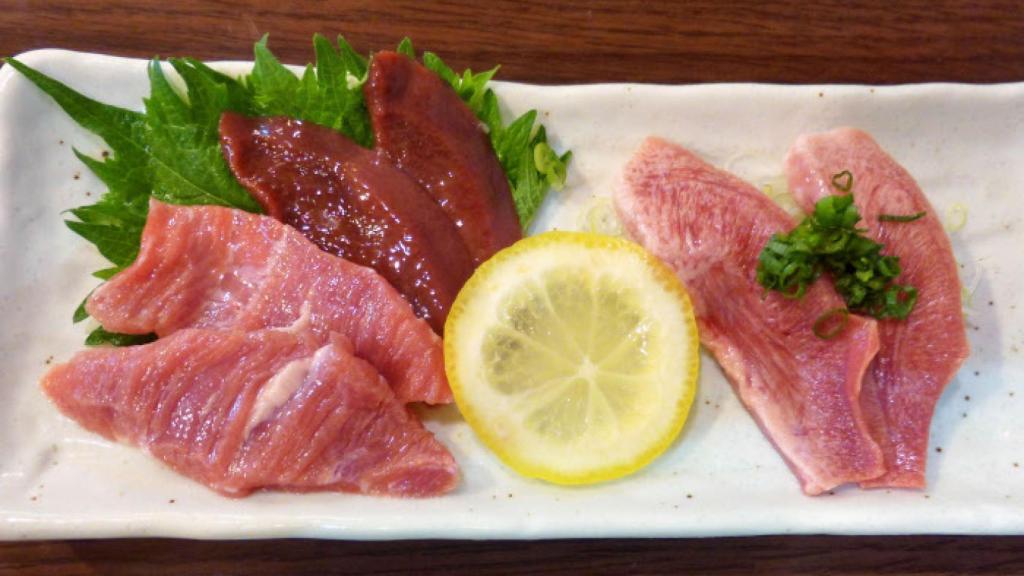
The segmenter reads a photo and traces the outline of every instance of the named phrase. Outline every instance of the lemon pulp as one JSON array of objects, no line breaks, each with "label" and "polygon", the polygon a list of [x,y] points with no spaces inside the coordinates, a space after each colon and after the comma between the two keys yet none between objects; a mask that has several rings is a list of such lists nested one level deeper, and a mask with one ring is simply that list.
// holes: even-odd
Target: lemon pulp
[{"label": "lemon pulp", "polygon": [[462,289],[449,314],[445,329],[445,368],[461,413],[482,441],[512,468],[521,474],[563,484],[591,483],[621,477],[646,465],[669,446],[683,426],[695,393],[698,364],[698,339],[690,300],[672,272],[640,247],[624,239],[585,233],[551,232],[521,240],[484,263]]}]

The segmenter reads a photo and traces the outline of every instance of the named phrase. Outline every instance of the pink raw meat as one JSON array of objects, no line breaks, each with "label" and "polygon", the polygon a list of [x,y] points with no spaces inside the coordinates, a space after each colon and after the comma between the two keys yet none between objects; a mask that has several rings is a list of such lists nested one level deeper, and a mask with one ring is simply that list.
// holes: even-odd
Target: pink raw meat
[{"label": "pink raw meat", "polygon": [[99,348],[80,352],[69,362],[52,368],[43,379],[42,387],[64,413],[88,429],[111,439],[140,446],[177,471],[227,496],[244,496],[259,488],[298,491],[340,491],[393,496],[432,496],[450,491],[458,482],[458,468],[452,456],[408,411],[373,367],[352,355],[350,342],[334,333],[321,345],[312,335],[275,329],[244,332],[230,330],[184,329],[146,345],[121,348]]},{"label": "pink raw meat", "polygon": [[766,293],[756,281],[758,254],[773,233],[787,231],[795,224],[783,210],[747,183],[708,164],[677,144],[651,137],[643,143],[625,169],[624,182],[615,195],[616,208],[629,235],[671,267],[689,291],[695,307],[702,343],[711,351],[731,381],[738,396],[800,480],[804,492],[814,496],[844,483],[868,480],[884,473],[881,451],[869,435],[858,400],[863,374],[879,346],[875,321],[851,315],[844,331],[832,340],[822,340],[813,333],[813,323],[824,313],[844,304],[826,279],[814,283],[800,301],[786,299],[777,293]]},{"label": "pink raw meat", "polygon": [[[801,136],[791,148],[785,164],[791,193],[804,210],[811,210],[819,198],[839,192],[832,187],[832,176],[846,170],[852,174],[854,201],[863,219],[859,225],[868,229],[867,235],[885,245],[884,253],[899,256],[902,272],[896,282],[916,287],[919,295],[915,308],[906,321],[884,320],[879,322],[880,350],[865,379],[860,402],[873,436],[884,451],[887,473],[882,477],[861,482],[864,487],[924,487],[930,422],[939,396],[969,354],[961,303],[961,286],[949,240],[936,213],[909,173],[893,160],[869,135],[856,129],[842,128],[825,133]],[[907,215],[924,211],[926,216],[910,223],[878,222],[880,214]]]},{"label": "pink raw meat", "polygon": [[133,334],[155,333],[162,337],[184,328],[210,328],[246,330],[290,327],[295,330],[310,330],[322,344],[331,332],[338,332],[352,341],[356,355],[370,362],[382,373],[402,401],[421,401],[434,404],[451,402],[451,392],[444,373],[441,340],[425,322],[417,318],[404,298],[378,273],[322,251],[291,227],[269,217],[213,206],[173,206],[153,200],[137,260],[94,292],[86,304],[87,311],[109,331]]}]

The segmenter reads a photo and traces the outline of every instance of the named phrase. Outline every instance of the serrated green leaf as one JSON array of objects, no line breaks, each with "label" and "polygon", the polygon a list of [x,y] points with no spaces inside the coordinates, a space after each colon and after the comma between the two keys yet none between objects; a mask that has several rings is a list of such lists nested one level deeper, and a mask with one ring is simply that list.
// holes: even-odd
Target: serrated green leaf
[{"label": "serrated green leaf", "polygon": [[68,221],[68,226],[74,231],[96,245],[104,256],[120,264],[127,258],[133,258],[138,249],[130,247],[134,237],[136,242],[147,213],[151,178],[145,167],[145,117],[140,113],[104,104],[91,99],[10,57],[4,60],[50,96],[75,121],[104,140],[111,150],[106,160],[93,159],[74,148],[75,155],[108,186],[108,191],[102,195],[95,205],[70,211],[83,222]]},{"label": "serrated green leaf", "polygon": [[371,147],[373,140],[372,129],[361,89],[367,74],[366,60],[361,57],[339,36],[337,50],[324,36],[314,35],[314,50],[316,54],[316,66],[308,65],[300,78],[279,62],[266,46],[266,36],[257,43],[254,50],[255,64],[248,82],[252,88],[255,107],[258,114],[270,116],[286,116],[326,126],[341,132],[365,147]]},{"label": "serrated green leaf", "polygon": [[64,84],[37,71],[12,58],[4,58],[5,62],[17,70],[47,94],[73,119],[84,128],[102,138],[113,150],[115,156],[121,156],[127,162],[134,163],[145,157],[145,144],[143,136],[144,118],[140,113],[98,102],[79,93]]},{"label": "serrated green leaf", "polygon": [[502,125],[502,121],[499,107],[496,95],[491,90],[487,90],[482,101],[481,109],[477,112],[477,116],[491,132],[493,127]]},{"label": "serrated green leaf", "polygon": [[232,175],[222,155],[217,128],[221,112],[227,109],[227,90],[221,86],[219,90],[213,82],[199,81],[203,76],[198,73],[190,78],[198,83],[193,85],[186,77],[187,95],[179,95],[167,80],[159,61],[153,60],[149,67],[151,90],[150,97],[145,100],[149,167],[153,170],[154,181],[152,195],[165,202],[188,205],[219,205],[260,213],[260,206]]},{"label": "serrated green leaf", "polygon": [[534,168],[534,152],[528,148],[521,148],[516,152],[515,165],[515,172],[517,176],[514,185],[513,192],[517,213],[524,228],[529,225],[536,210],[540,206],[546,192],[546,187],[542,183],[539,173]]},{"label": "serrated green leaf", "polygon": [[81,302],[74,312],[72,319],[73,323],[78,323],[88,318],[89,316],[88,312],[86,311],[85,306],[89,296],[86,296]]},{"label": "serrated green leaf", "polygon": [[[342,35],[337,36],[337,42],[339,54],[343,61],[347,73],[351,75],[353,79],[361,84],[366,78],[368,70],[368,60],[363,56],[354,50]],[[350,85],[353,82],[346,77],[346,83]]]},{"label": "serrated green leaf", "polygon": [[408,56],[410,58],[415,59],[415,53],[411,39],[408,37],[404,37],[397,46],[396,51],[401,54]]},{"label": "serrated green leaf", "polygon": [[[101,254],[116,266],[96,272],[97,277],[106,278],[132,263],[137,255],[151,195],[177,203],[216,203],[254,210],[259,207],[229,173],[219,150],[217,124],[221,112],[227,108],[248,113],[252,108],[246,86],[191,59],[174,60],[172,64],[185,81],[190,99],[183,99],[170,87],[157,64],[151,65],[151,78],[156,78],[146,114],[102,104],[13,59],[7,59],[8,63],[50,96],[80,125],[101,137],[111,149],[104,160],[90,157],[74,148],[74,154],[109,188],[96,203],[68,210],[76,220],[66,220],[67,227],[95,245]],[[94,342],[127,342],[135,339],[100,336],[98,331],[92,338]],[[80,321],[85,309],[80,307],[73,316]]]},{"label": "serrated green leaf", "polygon": [[316,63],[316,75],[317,85],[321,90],[322,101],[321,106],[324,111],[331,109],[338,110],[347,110],[349,99],[352,93],[348,88],[346,81],[346,68],[345,61],[326,38],[319,34],[315,34],[313,40]]},{"label": "serrated green leaf", "polygon": [[[537,114],[535,110],[530,110],[519,117],[505,128],[496,131],[494,142],[496,151],[500,161],[508,158],[516,173],[519,168],[518,163],[521,152],[529,147]],[[510,178],[516,177],[510,174]]]},{"label": "serrated green leaf", "polygon": [[534,164],[539,172],[543,175],[548,185],[556,190],[560,190],[564,185],[566,177],[566,163],[568,159],[567,155],[560,157],[553,151],[546,141],[541,141],[534,146]]},{"label": "serrated green leaf", "polygon": [[74,155],[82,162],[109,188],[97,201],[97,205],[117,208],[131,214],[136,219],[145,220],[148,210],[148,204],[152,183],[152,176],[145,163],[144,156],[131,159],[115,151],[114,155],[103,161],[90,157],[73,148]]},{"label": "serrated green leaf", "polygon": [[299,79],[289,70],[282,65],[267,47],[267,37],[265,36],[254,45],[254,67],[247,81],[253,90],[255,104],[258,111],[263,114],[272,115],[286,115],[291,112],[294,105],[294,98],[298,90]]},{"label": "serrated green leaf", "polygon": [[461,84],[461,79],[456,75],[454,71],[443,62],[435,53],[427,51],[423,55],[423,62],[424,66],[439,76],[455,89],[457,90],[457,85]]},{"label": "serrated green leaf", "polygon": [[96,224],[70,220],[65,220],[66,225],[72,230],[95,245],[101,254],[110,261],[119,266],[128,266],[133,262],[138,253],[142,228],[134,229],[121,226],[105,224]]},{"label": "serrated green leaf", "polygon": [[187,85],[191,121],[202,128],[201,138],[206,142],[219,140],[218,124],[223,111],[231,111],[246,115],[256,114],[252,101],[252,89],[239,81],[216,71],[197,60],[189,58],[173,58],[168,61]]},{"label": "serrated green leaf", "polygon": [[94,272],[93,271],[92,276],[102,280],[108,280],[125,268],[120,267],[116,266],[114,267],[105,268]]}]

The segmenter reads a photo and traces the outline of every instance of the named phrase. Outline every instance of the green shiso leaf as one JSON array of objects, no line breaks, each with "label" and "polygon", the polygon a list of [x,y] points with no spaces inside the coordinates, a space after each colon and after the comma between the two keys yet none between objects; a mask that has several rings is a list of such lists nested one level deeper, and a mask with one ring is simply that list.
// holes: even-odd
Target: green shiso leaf
[{"label": "green shiso leaf", "polygon": [[268,49],[266,35],[256,44],[254,50],[255,62],[252,74],[246,79],[252,89],[256,114],[268,116],[286,116],[319,124],[339,131],[365,147],[371,147],[373,140],[372,130],[362,91],[367,75],[367,60],[360,55],[339,35],[337,49],[324,37],[318,34],[313,39],[317,66],[307,65],[301,78],[280,63]]}]

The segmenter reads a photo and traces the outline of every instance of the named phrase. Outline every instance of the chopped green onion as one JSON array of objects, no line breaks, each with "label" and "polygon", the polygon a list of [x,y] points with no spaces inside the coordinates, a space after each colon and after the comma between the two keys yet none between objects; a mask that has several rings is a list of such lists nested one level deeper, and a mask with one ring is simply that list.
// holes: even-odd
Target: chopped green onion
[{"label": "chopped green onion", "polygon": [[918,291],[913,287],[894,284],[887,289],[885,293],[885,305],[881,312],[877,317],[880,318],[895,318],[901,320],[907,319],[915,304],[918,296]]},{"label": "chopped green onion", "polygon": [[583,231],[611,236],[623,236],[622,224],[617,215],[610,197],[605,196],[593,199],[589,202],[589,206],[579,214],[579,226]]},{"label": "chopped green onion", "polygon": [[917,213],[909,215],[898,215],[882,214],[877,217],[880,222],[911,222],[920,219],[926,215],[926,211],[922,211]]},{"label": "chopped green onion", "polygon": [[761,189],[773,202],[784,210],[793,217],[798,217],[802,215],[802,211],[789,191],[787,181],[782,177],[775,177],[761,184]]},{"label": "chopped green onion", "polygon": [[[788,233],[772,235],[759,255],[756,279],[766,290],[776,291],[787,299],[801,299],[811,285],[823,272],[830,275],[837,293],[842,296],[849,311],[874,317],[906,319],[917,301],[917,291],[913,287],[894,284],[894,280],[902,273],[898,256],[882,254],[883,245],[865,236],[866,229],[858,228],[857,224],[861,219],[852,194],[825,196],[818,201],[813,212]],[[852,182],[852,175],[836,184],[844,186]]]},{"label": "chopped green onion", "polygon": [[946,212],[946,220],[945,227],[947,231],[951,233],[958,232],[966,225],[968,213],[967,207],[958,202],[950,206]]},{"label": "chopped green onion", "polygon": [[847,308],[843,307],[837,307],[826,312],[817,318],[813,325],[813,332],[819,338],[826,340],[832,339],[842,333],[848,323],[849,317],[849,312]]},{"label": "chopped green onion", "polygon": [[556,190],[561,190],[564,186],[567,174],[567,168],[566,164],[554,151],[546,142],[540,142],[534,148],[534,164],[539,172],[542,174],[550,186]]},{"label": "chopped green onion", "polygon": [[116,333],[109,332],[102,327],[96,327],[87,337],[85,344],[88,346],[113,345],[118,347],[144,344],[157,340],[156,334],[133,335]]},{"label": "chopped green onion", "polygon": [[782,296],[788,299],[800,300],[805,294],[808,284],[806,283],[800,283],[795,285],[795,289],[792,287],[789,289],[781,292]]},{"label": "chopped green onion", "polygon": [[851,192],[853,185],[853,176],[851,172],[847,170],[843,170],[843,171],[833,175],[831,181],[833,186],[838,190],[845,192]]},{"label": "chopped green onion", "polygon": [[888,278],[895,278],[901,271],[898,257],[886,256],[879,259],[876,265],[877,268],[883,277]]},{"label": "chopped green onion", "polygon": [[964,308],[971,308],[973,297],[973,292],[966,287],[962,285],[961,292],[961,296]]}]

